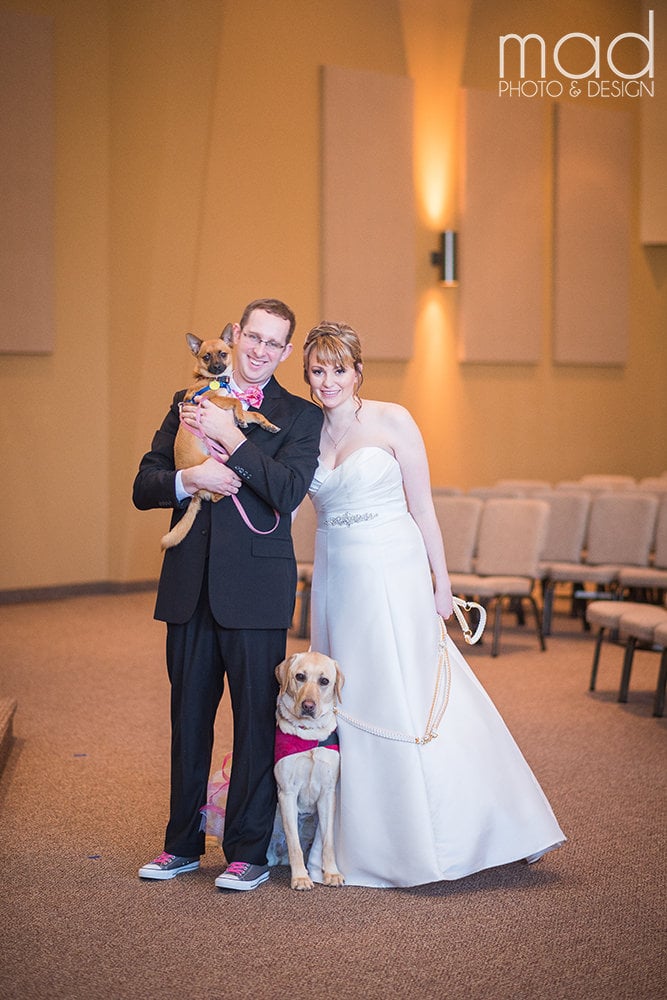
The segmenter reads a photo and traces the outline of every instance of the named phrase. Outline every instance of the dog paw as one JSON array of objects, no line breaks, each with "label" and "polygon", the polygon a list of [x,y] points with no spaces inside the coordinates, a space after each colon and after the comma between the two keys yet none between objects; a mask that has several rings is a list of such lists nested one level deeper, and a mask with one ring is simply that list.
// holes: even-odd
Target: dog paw
[{"label": "dog paw", "polygon": [[313,889],[314,885],[310,877],[306,876],[296,876],[291,879],[291,889],[298,890],[304,891]]},{"label": "dog paw", "polygon": [[323,875],[323,884],[328,886],[339,887],[343,886],[345,881],[344,876],[339,872],[325,872]]}]

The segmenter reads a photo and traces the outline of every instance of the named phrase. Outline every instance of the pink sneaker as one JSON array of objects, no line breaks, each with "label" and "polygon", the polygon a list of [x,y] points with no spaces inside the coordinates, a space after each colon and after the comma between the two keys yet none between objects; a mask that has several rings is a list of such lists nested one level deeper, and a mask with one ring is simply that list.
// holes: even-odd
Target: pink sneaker
[{"label": "pink sneaker", "polygon": [[140,878],[163,880],[173,878],[181,873],[199,869],[200,863],[199,857],[181,857],[164,852],[156,858],[142,867],[137,871]]},{"label": "pink sneaker", "polygon": [[239,890],[252,890],[262,883],[269,879],[269,869],[267,865],[260,866],[244,862],[233,862],[215,879],[215,885],[220,888]]}]

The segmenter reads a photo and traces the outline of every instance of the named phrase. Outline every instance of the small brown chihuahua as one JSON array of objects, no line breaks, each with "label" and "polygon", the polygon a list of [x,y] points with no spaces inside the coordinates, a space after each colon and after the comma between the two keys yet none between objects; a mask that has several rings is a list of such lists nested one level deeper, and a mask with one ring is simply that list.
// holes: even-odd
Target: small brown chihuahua
[{"label": "small brown chihuahua", "polygon": [[[246,429],[252,422],[275,434],[281,429],[268,421],[265,416],[256,411],[245,411],[239,399],[232,395],[228,388],[231,371],[230,359],[233,342],[233,325],[228,323],[218,339],[203,341],[189,333],[185,335],[189,347],[196,360],[194,372],[195,381],[185,392],[183,403],[196,403],[205,397],[223,409],[233,409],[235,424]],[[208,439],[181,424],[176,435],[174,446],[174,462],[177,470],[201,464],[212,454]],[[200,489],[192,498],[185,514],[160,541],[163,551],[180,543],[190,530],[203,500],[215,502],[221,499],[223,495]]]}]

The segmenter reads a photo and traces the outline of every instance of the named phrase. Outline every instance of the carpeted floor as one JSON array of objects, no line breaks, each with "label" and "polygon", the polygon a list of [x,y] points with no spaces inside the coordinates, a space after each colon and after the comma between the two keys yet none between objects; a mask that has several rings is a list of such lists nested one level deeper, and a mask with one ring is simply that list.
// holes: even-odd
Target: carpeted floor
[{"label": "carpeted floor", "polygon": [[[534,866],[512,865],[449,883],[408,890],[328,889],[320,886],[308,894],[291,892],[287,868],[275,869],[268,884],[249,894],[221,893],[212,885],[224,859],[214,844],[199,871],[164,883],[139,881],[136,868],[161,849],[167,805],[168,689],[163,659],[164,627],[152,621],[151,593],[0,607],[0,695],[17,698],[14,745],[0,782],[1,892],[0,995],[4,1000],[131,1000],[217,1000],[223,998],[326,1000],[444,1000],[645,1000],[667,996],[666,930],[667,722],[650,716],[659,658],[650,652],[638,652],[629,704],[615,703],[622,651],[608,645],[603,652],[597,694],[586,692],[593,640],[565,615],[558,615],[547,653],[540,653],[532,631],[507,627],[500,657],[491,660],[488,644],[467,651],[468,659],[498,706],[542,784],[570,842]],[[218,763],[229,744],[227,703],[218,723]]]}]

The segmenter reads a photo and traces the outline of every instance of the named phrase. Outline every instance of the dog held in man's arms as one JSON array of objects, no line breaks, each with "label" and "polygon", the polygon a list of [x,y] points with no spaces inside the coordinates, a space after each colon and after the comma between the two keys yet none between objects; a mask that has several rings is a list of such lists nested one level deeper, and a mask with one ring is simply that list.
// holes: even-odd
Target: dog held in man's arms
[{"label": "dog held in man's arms", "polygon": [[338,870],[334,848],[334,821],[337,783],[339,774],[339,752],[334,705],[339,700],[344,678],[339,666],[333,659],[318,652],[309,651],[294,654],[276,666],[276,676],[280,685],[276,713],[277,723],[275,765],[274,769],[278,790],[278,798],[291,871],[291,888],[298,890],[313,889],[313,883],[308,873],[299,836],[299,814],[316,812],[322,840],[323,884],[330,886],[344,885],[344,875]]},{"label": "dog held in man's arms", "polygon": [[[233,324],[227,324],[219,338],[204,341],[189,332],[185,336],[189,347],[196,360],[194,372],[195,381],[185,391],[183,403],[199,403],[204,396],[223,409],[232,409],[236,424],[245,429],[253,422],[272,433],[277,433],[280,429],[259,412],[251,410],[245,410],[240,400],[230,393],[229,386],[233,340]],[[177,470],[188,468],[201,464],[208,458],[223,452],[203,434],[192,430],[181,422],[174,443],[174,463]],[[184,515],[161,540],[162,550],[173,547],[181,542],[191,528],[204,500],[216,502],[222,499],[222,495],[205,490],[199,490],[192,498]]]}]

